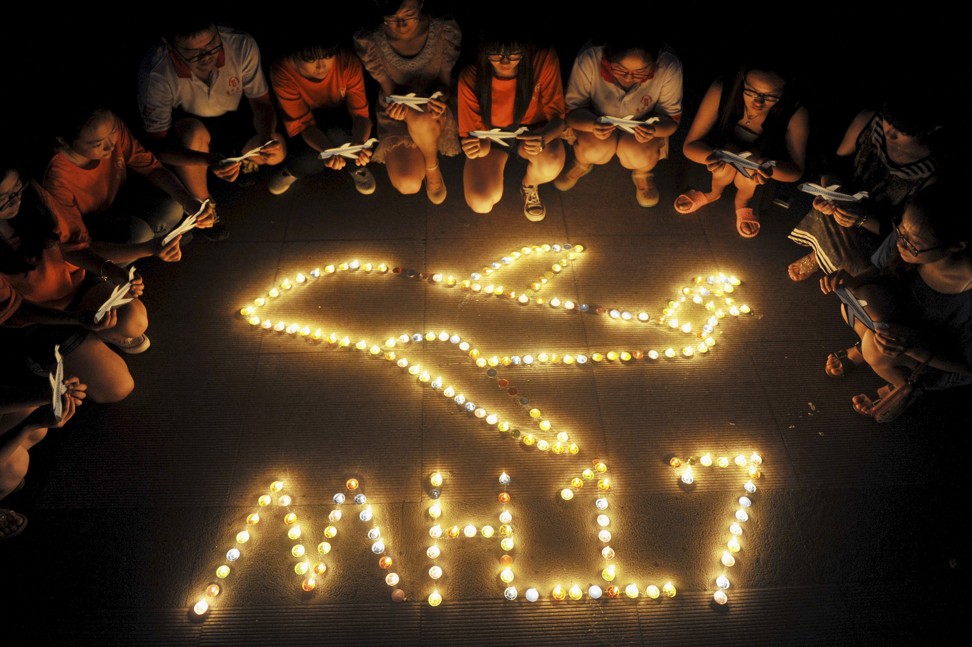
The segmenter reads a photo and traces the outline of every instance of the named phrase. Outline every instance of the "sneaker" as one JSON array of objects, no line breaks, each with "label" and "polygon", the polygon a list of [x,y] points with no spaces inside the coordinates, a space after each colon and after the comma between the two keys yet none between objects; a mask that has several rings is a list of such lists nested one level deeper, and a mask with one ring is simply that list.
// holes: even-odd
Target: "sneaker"
[{"label": "sneaker", "polygon": [[562,172],[553,182],[554,186],[561,191],[567,191],[573,188],[580,178],[591,172],[593,168],[593,164],[584,165],[575,160],[572,166],[569,170]]},{"label": "sneaker", "polygon": [[201,228],[194,230],[202,237],[212,242],[219,242],[225,240],[231,236],[226,226],[218,220],[213,227],[207,228]]},{"label": "sneaker", "polygon": [[143,334],[135,338],[128,338],[121,342],[113,342],[116,347],[123,352],[129,354],[139,354],[145,352],[150,346],[150,340],[147,335]]},{"label": "sneaker", "polygon": [[659,193],[654,181],[653,173],[646,171],[632,171],[632,179],[636,187],[636,197],[639,205],[646,208],[654,207],[659,203],[660,197]]},{"label": "sneaker", "polygon": [[271,194],[276,195],[280,195],[288,191],[297,178],[286,169],[280,169],[272,175],[268,182],[268,188]]},{"label": "sneaker", "polygon": [[375,192],[376,188],[376,181],[374,177],[366,167],[361,166],[350,172],[350,174],[354,182],[356,190],[363,195],[369,195]]},{"label": "sneaker", "polygon": [[521,193],[524,198],[524,214],[526,218],[532,222],[539,222],[543,220],[545,216],[545,207],[540,198],[537,186],[533,185],[531,186],[521,186]]}]

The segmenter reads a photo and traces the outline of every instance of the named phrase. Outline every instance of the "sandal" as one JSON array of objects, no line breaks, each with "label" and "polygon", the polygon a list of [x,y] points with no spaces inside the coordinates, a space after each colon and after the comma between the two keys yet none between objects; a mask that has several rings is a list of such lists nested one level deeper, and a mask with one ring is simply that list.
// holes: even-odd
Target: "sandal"
[{"label": "sandal", "polygon": [[[860,342],[848,349],[842,349],[829,354],[825,366],[825,372],[829,377],[836,378],[841,378],[845,377],[849,374],[858,366],[864,362],[863,357],[860,352]],[[860,360],[855,362],[849,355],[850,351],[856,349]],[[836,370],[839,365],[839,372]]]},{"label": "sandal", "polygon": [[[675,211],[683,215],[692,213],[698,210],[710,202],[704,193],[696,189],[689,189],[687,192],[680,195],[676,198],[674,205]],[[686,202],[690,203],[686,206],[679,206],[680,202]]]},{"label": "sandal", "polygon": [[[437,163],[432,167],[426,168],[426,190],[427,196],[431,203],[435,205],[439,205],[443,203],[447,196],[447,190],[443,178],[439,169],[439,164]],[[438,180],[433,182],[430,176],[434,174],[438,176]]]},{"label": "sandal", "polygon": [[21,533],[25,528],[27,524],[27,517],[9,509],[0,509],[0,540],[13,538]]},{"label": "sandal", "polygon": [[[736,226],[738,234],[745,238],[753,238],[757,236],[759,232],[760,226],[759,216],[757,216],[752,208],[741,208],[736,210]],[[749,224],[753,227],[751,231],[744,230],[743,225]]]},{"label": "sandal", "polygon": [[874,409],[882,400],[890,395],[896,389],[893,385],[888,384],[879,388],[877,392],[878,399],[872,401],[867,395],[859,394],[852,398],[852,404],[854,411],[861,415],[875,419],[878,423],[887,423],[896,419],[913,403],[922,392],[920,388],[915,388],[908,394],[897,402],[893,407],[882,412],[878,417],[874,417]]},{"label": "sandal", "polygon": [[799,282],[807,279],[816,273],[820,269],[816,259],[815,252],[811,251],[809,254],[795,261],[788,266],[788,274],[790,279],[795,282]]}]

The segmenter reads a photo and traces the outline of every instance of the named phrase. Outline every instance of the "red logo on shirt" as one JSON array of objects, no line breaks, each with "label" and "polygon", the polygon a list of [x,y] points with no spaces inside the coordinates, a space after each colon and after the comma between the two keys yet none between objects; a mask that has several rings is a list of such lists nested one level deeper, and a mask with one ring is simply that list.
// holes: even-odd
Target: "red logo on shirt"
[{"label": "red logo on shirt", "polygon": [[652,106],[654,103],[653,97],[649,95],[644,95],[641,100],[642,105],[647,108]]},{"label": "red logo on shirt", "polygon": [[240,82],[239,77],[233,76],[228,79],[227,84],[228,88],[226,93],[230,96],[240,93]]}]

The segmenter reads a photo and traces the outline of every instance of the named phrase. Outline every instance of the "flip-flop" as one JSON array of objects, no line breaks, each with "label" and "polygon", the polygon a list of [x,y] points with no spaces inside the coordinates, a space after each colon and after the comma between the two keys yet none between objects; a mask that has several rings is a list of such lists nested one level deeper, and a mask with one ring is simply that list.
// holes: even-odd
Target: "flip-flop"
[{"label": "flip-flop", "polygon": [[[839,379],[845,377],[861,364],[855,362],[849,358],[849,349],[842,349],[831,353],[828,357],[828,361],[825,365],[825,373],[830,377]],[[830,367],[830,357],[835,359],[839,362],[840,370],[839,374],[831,371]],[[859,344],[855,344],[855,347],[859,349]]]},{"label": "flip-flop", "polygon": [[[675,211],[684,215],[692,213],[698,210],[710,202],[704,193],[696,189],[691,189],[686,192],[678,196],[674,204]],[[678,206],[679,200],[684,199],[690,200],[690,205],[686,208],[681,208]]]},{"label": "flip-flop", "polygon": [[0,509],[0,540],[13,538],[21,533],[25,528],[27,524],[27,517],[9,509]]},{"label": "flip-flop", "polygon": [[[736,223],[737,231],[743,238],[753,238],[757,236],[759,232],[760,224],[759,218],[755,213],[752,208],[741,208],[736,210]],[[750,223],[755,225],[755,231],[749,233],[743,232],[742,225],[745,223]]]},{"label": "flip-flop", "polygon": [[878,423],[888,423],[896,419],[914,402],[921,393],[921,389],[915,388],[907,395],[896,403],[896,406],[881,413],[879,417],[875,418],[872,410],[880,403],[882,399],[887,397],[896,389],[893,385],[888,384],[879,388],[877,392],[878,400],[872,400],[864,394],[858,394],[852,398],[852,404],[854,411],[861,415],[875,419]]}]

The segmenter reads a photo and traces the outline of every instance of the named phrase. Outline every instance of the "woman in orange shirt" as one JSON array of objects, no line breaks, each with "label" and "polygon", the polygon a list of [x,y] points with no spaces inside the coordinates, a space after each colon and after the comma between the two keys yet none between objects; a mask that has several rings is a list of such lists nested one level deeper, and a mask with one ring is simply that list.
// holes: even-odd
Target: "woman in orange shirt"
[{"label": "woman in orange shirt", "polygon": [[[540,198],[538,186],[555,179],[564,166],[565,152],[561,138],[564,128],[565,103],[559,61],[554,49],[537,47],[521,39],[504,35],[485,34],[481,39],[477,51],[477,63],[466,67],[460,75],[458,87],[458,113],[461,144],[467,158],[464,169],[464,191],[467,204],[477,213],[489,213],[502,198],[504,173],[509,151],[514,150],[528,164],[520,187],[524,202],[524,214],[529,221],[538,222],[545,218],[545,208]],[[496,139],[472,134],[499,128],[501,137]],[[513,139],[509,133],[520,131]]]},{"label": "woman in orange shirt", "polygon": [[0,345],[19,349],[41,367],[53,362],[53,345],[59,344],[67,374],[76,375],[88,386],[88,393],[95,402],[113,402],[125,398],[135,386],[124,359],[106,346],[106,341],[125,353],[141,353],[149,347],[146,309],[139,297],[145,287],[138,276],[131,283],[130,302],[110,311],[97,323],[93,315],[105,301],[115,286],[127,284],[129,273],[111,261],[92,252],[86,230],[73,230],[70,220],[41,186],[25,178],[12,164],[0,164],[0,270],[6,283],[16,291],[16,298],[7,300],[16,308],[7,308]]}]

